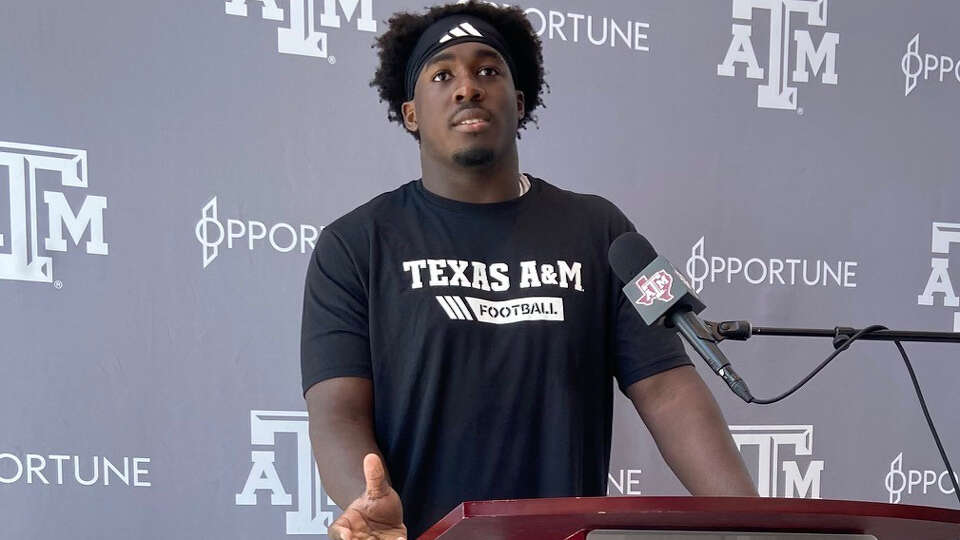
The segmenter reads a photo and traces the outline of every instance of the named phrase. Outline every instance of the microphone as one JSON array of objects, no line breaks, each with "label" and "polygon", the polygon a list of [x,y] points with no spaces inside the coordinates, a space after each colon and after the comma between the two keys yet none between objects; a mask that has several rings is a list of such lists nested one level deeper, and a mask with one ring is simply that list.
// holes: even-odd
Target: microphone
[{"label": "microphone", "polygon": [[658,255],[647,239],[635,232],[627,232],[615,239],[608,251],[609,263],[618,277],[626,284],[622,290],[648,326],[661,324],[668,328],[676,328],[684,339],[692,346],[714,372],[721,377],[735,394],[748,403],[753,402],[753,397],[743,380],[733,370],[729,361],[717,345],[717,341],[697,315],[706,307],[679,272],[663,257]]}]

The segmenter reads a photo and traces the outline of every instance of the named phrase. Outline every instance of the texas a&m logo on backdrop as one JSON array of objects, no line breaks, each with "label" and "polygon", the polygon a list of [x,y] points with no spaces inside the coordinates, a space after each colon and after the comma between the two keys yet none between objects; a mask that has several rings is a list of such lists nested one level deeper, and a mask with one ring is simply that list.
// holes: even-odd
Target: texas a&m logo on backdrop
[{"label": "texas a&m logo on backdrop", "polygon": [[[756,9],[769,12],[769,54],[765,69],[761,66],[754,48],[753,33],[754,27],[750,24],[733,23],[731,41],[722,62],[717,67],[717,76],[736,77],[736,64],[745,64],[747,79],[766,80],[757,87],[757,105],[761,108],[795,110],[802,112],[797,103],[797,87],[791,86],[791,82],[809,82],[811,70],[815,78],[819,73],[823,84],[837,85],[836,57],[840,34],[825,31],[820,41],[816,46],[809,30],[793,28],[792,23],[800,19],[810,27],[827,27],[827,0],[733,0],[733,19],[752,21]],[[791,51],[795,56],[794,70],[790,70]]]},{"label": "texas a&m logo on backdrop", "polygon": [[0,279],[53,283],[59,287],[63,285],[58,280],[54,283],[52,252],[68,252],[69,243],[64,235],[65,229],[74,246],[81,247],[82,240],[87,237],[81,248],[88,254],[107,255],[109,246],[104,240],[103,214],[107,206],[106,196],[83,195],[82,199],[77,198],[88,186],[87,155],[85,150],[6,142],[0,142],[0,203],[7,196],[7,205],[0,204]]},{"label": "texas a&m logo on backdrop", "polygon": [[[922,292],[917,298],[918,305],[935,307],[939,301],[943,307],[952,308],[960,308],[960,298],[956,293],[950,277],[950,254],[952,244],[956,243],[960,244],[960,223],[934,222],[932,226],[931,259],[931,271]],[[952,332],[960,332],[960,309],[953,313]]]},{"label": "texas a&m logo on backdrop", "polygon": [[[752,460],[756,463],[755,474],[759,495],[764,497],[809,498],[821,498],[821,474],[824,469],[824,460],[809,459],[813,454],[813,425],[774,425],[744,426],[730,425],[729,429],[737,446],[749,468]],[[790,450],[795,458],[803,458],[806,463],[805,471],[801,459],[789,459]]]},{"label": "texas a&m logo on backdrop", "polygon": [[[341,28],[341,11],[347,22],[356,17],[357,30],[373,33],[377,31],[377,22],[373,15],[373,0],[289,0],[288,13],[289,25],[278,28],[277,39],[278,52],[283,53],[327,59],[330,64],[336,63],[336,57],[328,54],[328,34],[316,29],[315,16],[317,7],[322,6],[319,18],[319,26],[330,28]],[[225,4],[225,14],[247,17],[248,13],[248,3],[255,7],[259,5],[261,17],[266,20],[278,21],[282,23],[285,19],[285,13],[275,0],[227,0]]]},{"label": "texas a&m logo on backdrop", "polygon": [[[268,500],[271,506],[294,507],[285,514],[285,529],[287,535],[313,535],[326,534],[329,526],[340,512],[333,500],[325,493],[312,453],[308,425],[308,414],[304,411],[278,411],[254,410],[250,413],[251,437],[251,468],[240,492],[235,495],[235,504],[239,506],[256,506],[259,502]],[[294,443],[296,467],[295,500],[289,489],[290,485],[283,482],[277,466],[277,453],[284,439]],[[281,471],[290,468],[281,466]],[[260,491],[264,496],[258,499]]]}]

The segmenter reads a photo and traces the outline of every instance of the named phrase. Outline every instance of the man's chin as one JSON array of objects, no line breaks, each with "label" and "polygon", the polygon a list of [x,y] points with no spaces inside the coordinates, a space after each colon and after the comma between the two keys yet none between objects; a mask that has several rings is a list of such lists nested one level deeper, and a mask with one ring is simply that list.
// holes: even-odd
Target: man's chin
[{"label": "man's chin", "polygon": [[453,156],[453,161],[461,166],[471,168],[481,168],[489,165],[493,163],[495,159],[495,155],[493,149],[477,147],[463,150],[456,152]]}]

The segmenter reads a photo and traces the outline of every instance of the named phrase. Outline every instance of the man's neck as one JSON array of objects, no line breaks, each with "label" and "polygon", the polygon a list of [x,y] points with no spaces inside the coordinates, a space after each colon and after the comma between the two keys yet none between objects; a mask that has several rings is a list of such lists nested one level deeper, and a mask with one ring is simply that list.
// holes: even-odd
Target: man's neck
[{"label": "man's neck", "polygon": [[485,167],[469,168],[453,163],[447,163],[431,160],[421,152],[422,181],[425,188],[432,193],[445,198],[468,203],[491,203],[507,201],[516,198],[519,194],[519,169],[517,153],[515,148],[507,156]]}]

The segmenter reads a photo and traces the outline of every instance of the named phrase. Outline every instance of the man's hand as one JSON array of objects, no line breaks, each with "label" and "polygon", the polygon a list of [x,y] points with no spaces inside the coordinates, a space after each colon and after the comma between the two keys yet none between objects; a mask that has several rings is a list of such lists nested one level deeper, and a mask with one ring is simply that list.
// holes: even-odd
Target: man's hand
[{"label": "man's hand", "polygon": [[366,487],[365,493],[351,503],[342,514],[329,528],[328,535],[333,540],[406,540],[407,530],[403,523],[403,512],[400,497],[386,480],[383,464],[377,454],[367,454],[364,458],[363,465]]}]

